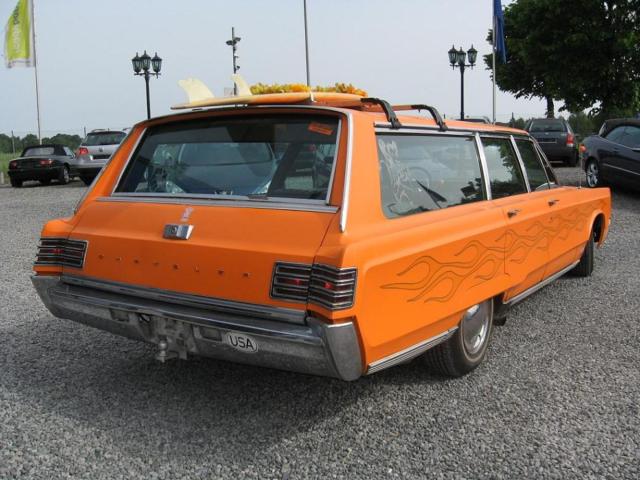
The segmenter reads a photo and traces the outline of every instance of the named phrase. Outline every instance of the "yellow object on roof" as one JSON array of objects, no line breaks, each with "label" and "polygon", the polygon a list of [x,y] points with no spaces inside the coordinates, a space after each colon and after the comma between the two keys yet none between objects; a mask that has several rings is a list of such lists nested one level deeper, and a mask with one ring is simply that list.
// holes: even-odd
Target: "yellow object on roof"
[{"label": "yellow object on roof", "polygon": [[171,108],[175,110],[182,109],[187,109],[233,105],[282,105],[297,104],[322,105],[341,107],[353,107],[361,105],[361,96],[353,94],[338,93],[332,92],[295,92],[293,93],[283,93],[248,95],[242,95],[233,97],[215,98],[209,98],[172,106]]}]

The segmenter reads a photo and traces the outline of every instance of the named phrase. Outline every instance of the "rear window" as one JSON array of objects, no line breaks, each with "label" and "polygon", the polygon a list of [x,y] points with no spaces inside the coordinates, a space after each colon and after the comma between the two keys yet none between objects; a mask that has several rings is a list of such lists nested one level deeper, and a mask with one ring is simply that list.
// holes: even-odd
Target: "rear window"
[{"label": "rear window", "polygon": [[114,145],[118,144],[125,138],[126,134],[123,132],[93,132],[88,134],[82,145],[87,146],[93,146]]},{"label": "rear window", "polygon": [[200,196],[220,196],[232,198],[267,200],[274,199],[291,199],[326,202],[336,155],[339,120],[333,117],[301,115],[297,116],[274,115],[217,119],[180,123],[156,127],[149,130],[128,165],[116,192],[147,195]]},{"label": "rear window", "polygon": [[565,132],[566,128],[564,122],[559,120],[548,119],[550,120],[533,120],[529,128],[529,132]]},{"label": "rear window", "polygon": [[52,146],[48,147],[42,147],[36,146],[38,147],[29,147],[24,150],[22,156],[46,156],[55,154],[55,147]]},{"label": "rear window", "polygon": [[485,199],[479,159],[474,139],[469,137],[422,135],[379,134],[377,139],[380,171],[382,207],[385,216],[392,218],[474,202]]}]

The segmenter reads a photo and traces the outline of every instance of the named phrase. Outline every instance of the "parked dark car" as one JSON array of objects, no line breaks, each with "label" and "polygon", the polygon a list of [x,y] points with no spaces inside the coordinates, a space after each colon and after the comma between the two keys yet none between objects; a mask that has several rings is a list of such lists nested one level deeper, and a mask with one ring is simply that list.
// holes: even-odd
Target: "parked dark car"
[{"label": "parked dark car", "polygon": [[24,181],[32,180],[36,180],[45,185],[49,184],[52,180],[56,180],[61,184],[65,184],[69,182],[72,175],[77,174],[71,167],[72,163],[75,158],[75,154],[68,147],[58,144],[47,144],[26,147],[19,158],[14,159],[9,162],[8,169],[11,185],[16,188],[21,187]]},{"label": "parked dark car", "polygon": [[549,160],[558,160],[562,161],[569,166],[576,166],[578,162],[578,153],[575,142],[575,136],[568,122],[562,118],[543,118],[529,120],[525,126],[525,130],[529,132],[537,141]]},{"label": "parked dark car", "polygon": [[598,134],[587,137],[580,148],[586,175],[586,182],[589,187],[597,187],[612,183],[617,183],[638,188],[640,184],[640,119],[629,118],[627,119],[614,119],[605,121]]}]

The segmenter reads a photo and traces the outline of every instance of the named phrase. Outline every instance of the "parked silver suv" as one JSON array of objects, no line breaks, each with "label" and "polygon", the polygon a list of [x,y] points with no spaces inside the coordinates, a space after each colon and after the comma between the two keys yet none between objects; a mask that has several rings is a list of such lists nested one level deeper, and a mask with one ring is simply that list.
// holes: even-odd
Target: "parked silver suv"
[{"label": "parked silver suv", "polygon": [[91,131],[79,146],[75,163],[76,169],[80,178],[86,185],[90,184],[104,166],[126,136],[126,132],[121,130],[111,130],[97,129]]}]

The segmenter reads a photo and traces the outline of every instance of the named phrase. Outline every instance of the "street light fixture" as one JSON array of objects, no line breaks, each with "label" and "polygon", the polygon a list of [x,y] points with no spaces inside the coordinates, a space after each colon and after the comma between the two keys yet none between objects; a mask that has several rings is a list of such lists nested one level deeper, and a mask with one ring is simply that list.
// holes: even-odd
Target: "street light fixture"
[{"label": "street light fixture", "polygon": [[[472,45],[470,49],[465,52],[461,47],[457,51],[454,45],[448,52],[449,62],[452,68],[452,69],[459,68],[461,77],[461,108],[460,119],[464,121],[464,76],[465,68],[469,67],[473,69],[476,62],[478,52]],[[469,62],[467,64],[467,57]]]},{"label": "street light fixture", "polygon": [[132,58],[132,65],[135,76],[143,76],[145,80],[146,90],[147,118],[150,119],[150,106],[149,83],[149,77],[153,75],[154,76],[159,77],[162,64],[162,59],[158,56],[157,51],[152,59],[145,50],[142,56],[139,56],[136,52],[136,56]]},{"label": "street light fixture", "polygon": [[[235,75],[240,68],[240,66],[236,64],[239,57],[237,54],[237,44],[241,39],[241,37],[236,37],[234,27],[232,27],[232,34],[231,39],[226,41],[227,45],[232,47],[233,63],[233,72]],[[234,96],[237,96],[238,93],[236,85],[234,81]]]}]

